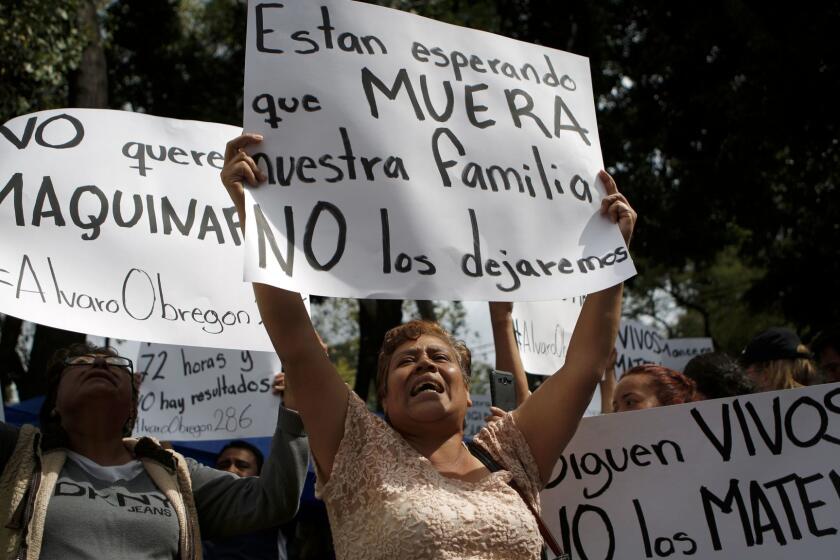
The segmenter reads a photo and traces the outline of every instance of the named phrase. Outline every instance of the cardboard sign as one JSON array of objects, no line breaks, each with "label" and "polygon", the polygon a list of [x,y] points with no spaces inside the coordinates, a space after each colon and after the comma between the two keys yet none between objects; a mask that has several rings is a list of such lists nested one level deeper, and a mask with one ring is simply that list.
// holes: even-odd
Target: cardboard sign
[{"label": "cardboard sign", "polygon": [[236,213],[219,180],[225,143],[240,133],[239,129],[227,125],[160,118],[143,114],[104,110],[59,109],[14,118],[0,129],[0,312],[55,327],[109,337],[203,346],[263,350],[272,350],[261,322],[250,286],[242,282],[243,243]]},{"label": "cardboard sign", "polygon": [[250,152],[267,177],[266,185],[247,191],[246,279],[328,296],[516,301],[557,299],[605,289],[636,273],[619,229],[598,213],[605,191],[596,174],[603,168],[588,59],[578,56],[373,5],[339,0],[290,0],[281,4],[255,1],[249,4],[244,107],[245,130],[265,135]]},{"label": "cardboard sign", "polygon": [[280,371],[280,360],[274,353],[162,345],[143,343],[140,348],[135,370],[145,374],[140,387],[138,417],[134,432],[135,436],[151,436],[162,440],[193,441],[273,436],[275,429],[280,398],[272,393],[273,374]]},{"label": "cardboard sign", "polygon": [[646,558],[678,558],[764,560],[796,558],[835,558],[840,540],[840,383],[602,416],[583,420],[541,496],[543,519],[573,559],[635,560]]}]

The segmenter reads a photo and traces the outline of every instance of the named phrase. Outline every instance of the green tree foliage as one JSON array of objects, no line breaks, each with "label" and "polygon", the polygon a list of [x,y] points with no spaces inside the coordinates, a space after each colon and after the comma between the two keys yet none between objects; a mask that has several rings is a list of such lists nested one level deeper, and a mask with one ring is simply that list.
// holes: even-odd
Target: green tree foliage
[{"label": "green tree foliage", "polygon": [[344,381],[351,386],[355,383],[359,345],[359,309],[358,300],[343,298],[333,298],[320,297],[312,299],[310,310],[314,327],[328,346],[330,358],[336,366]]},{"label": "green tree foliage", "polygon": [[[675,287],[681,279],[689,284],[674,289],[704,295],[695,285],[726,283],[726,278],[707,278],[720,272],[717,261],[737,259],[750,272],[732,295],[754,316],[780,315],[806,335],[840,319],[840,306],[829,303],[840,269],[836,256],[840,235],[840,198],[837,191],[839,154],[837,94],[840,78],[834,35],[840,21],[840,6],[833,4],[791,7],[775,3],[725,0],[709,3],[613,0],[606,3],[579,3],[544,0],[498,1],[502,33],[590,56],[605,160],[641,216],[632,249],[642,276],[633,284],[637,292]],[[713,316],[713,331],[728,328],[729,315]]]},{"label": "green tree foliage", "polygon": [[111,105],[116,108],[126,108],[166,117],[210,121],[241,125],[246,19],[246,2],[241,0],[131,0],[112,3],[108,8],[105,27],[108,35],[107,48]]},{"label": "green tree foliage", "polygon": [[406,320],[418,320],[422,319],[435,320],[455,337],[466,337],[468,326],[466,320],[466,311],[461,301],[438,301],[430,302],[432,312],[431,316],[425,317],[416,300],[406,300],[403,305],[403,318]]},{"label": "green tree foliage", "polygon": [[[625,313],[632,316],[643,316],[652,318],[659,328],[670,337],[704,336],[713,338],[716,348],[736,356],[754,334],[769,327],[788,324],[779,305],[771,303],[760,309],[752,309],[745,299],[750,289],[766,275],[765,270],[747,265],[738,255],[736,246],[728,246],[699,272],[691,262],[682,269],[671,270],[661,265],[648,268],[636,281],[631,295],[625,305]],[[672,318],[670,324],[662,318]]]},{"label": "green tree foliage", "polygon": [[76,68],[81,58],[83,43],[77,26],[76,15],[79,0],[68,0],[58,3],[48,0],[25,0],[21,1],[5,1],[0,4],[0,69],[0,123],[19,115],[33,111],[66,106],[68,89],[67,74]]},{"label": "green tree foliage", "polygon": [[457,25],[493,32],[499,28],[500,19],[497,7],[498,2],[491,0],[376,0],[367,2],[418,14],[422,16]]},{"label": "green tree foliage", "polygon": [[828,218],[840,212],[840,199],[837,195],[838,129],[835,96],[840,72],[831,40],[840,12],[837,6],[826,6],[817,19],[807,9],[790,10],[773,3],[720,2],[709,4],[650,2],[648,7],[629,10],[631,32],[622,40],[616,75],[629,78],[632,86],[620,77],[613,86],[615,103],[604,112],[611,128],[622,135],[612,141],[623,148],[615,160],[625,164],[628,185],[643,214],[636,249],[647,262],[694,273],[691,280],[698,284],[721,272],[717,262],[734,257],[728,248],[736,247],[743,266],[760,273],[742,276],[741,293],[755,315],[778,311],[805,334],[840,319],[838,306],[824,305],[840,269],[835,254],[840,232],[836,219]]},{"label": "green tree foliage", "polygon": [[[684,24],[687,32],[682,56],[667,67],[673,73],[659,88],[670,101],[661,144],[667,161],[673,159],[678,189],[663,192],[667,207],[692,209],[650,235],[669,235],[698,262],[697,275],[702,278],[706,263],[713,264],[727,244],[736,246],[745,265],[762,271],[742,293],[755,315],[778,311],[805,335],[840,319],[840,307],[825,303],[835,289],[840,266],[836,257],[840,231],[835,216],[840,215],[840,198],[838,194],[838,113],[835,98],[840,72],[830,37],[840,20],[838,6],[827,6],[816,19],[806,9],[786,10],[776,4],[723,4],[711,32],[700,22]],[[649,242],[648,256],[667,263],[667,248]],[[667,15],[655,17],[649,24],[669,31]],[[676,15],[687,22],[700,15],[698,10]],[[657,109],[649,104],[641,118],[652,118]],[[657,47],[653,45],[639,56],[650,56]],[[677,40],[673,33],[660,40]],[[696,67],[697,73],[678,69]],[[633,127],[642,129],[641,119]]]}]

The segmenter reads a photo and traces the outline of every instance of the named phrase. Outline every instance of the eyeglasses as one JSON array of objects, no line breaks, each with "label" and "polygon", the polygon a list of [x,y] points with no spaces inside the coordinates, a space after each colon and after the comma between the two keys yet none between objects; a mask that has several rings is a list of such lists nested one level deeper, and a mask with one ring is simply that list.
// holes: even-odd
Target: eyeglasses
[{"label": "eyeglasses", "polygon": [[78,356],[69,357],[64,360],[65,367],[73,366],[96,365],[103,365],[112,366],[123,369],[130,374],[133,372],[133,363],[130,359],[120,356],[112,356],[87,354]]}]

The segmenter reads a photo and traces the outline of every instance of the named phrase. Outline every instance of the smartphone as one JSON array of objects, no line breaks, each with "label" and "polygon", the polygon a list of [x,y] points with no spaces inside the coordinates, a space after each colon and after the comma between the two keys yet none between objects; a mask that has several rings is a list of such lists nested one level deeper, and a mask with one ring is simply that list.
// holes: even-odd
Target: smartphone
[{"label": "smartphone", "polygon": [[517,405],[514,384],[514,378],[512,373],[498,370],[492,370],[490,374],[490,381],[491,399],[492,405],[505,411],[511,411],[515,409]]}]

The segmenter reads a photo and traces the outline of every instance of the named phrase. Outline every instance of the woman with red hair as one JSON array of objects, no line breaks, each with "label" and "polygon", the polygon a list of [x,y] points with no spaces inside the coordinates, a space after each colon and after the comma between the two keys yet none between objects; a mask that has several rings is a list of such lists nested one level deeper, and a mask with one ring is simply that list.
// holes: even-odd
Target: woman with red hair
[{"label": "woman with red hair", "polygon": [[698,393],[695,382],[681,373],[659,365],[651,364],[643,364],[626,371],[615,387],[612,403],[613,412],[623,412],[691,402],[702,400],[702,396]]}]

